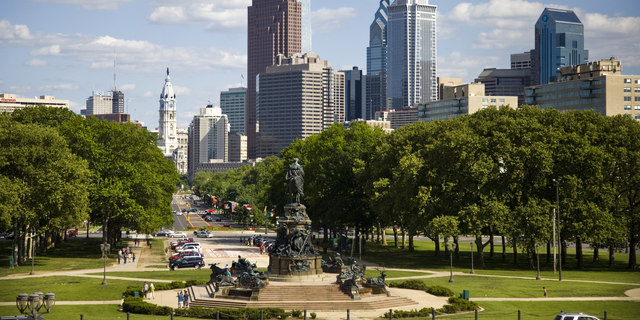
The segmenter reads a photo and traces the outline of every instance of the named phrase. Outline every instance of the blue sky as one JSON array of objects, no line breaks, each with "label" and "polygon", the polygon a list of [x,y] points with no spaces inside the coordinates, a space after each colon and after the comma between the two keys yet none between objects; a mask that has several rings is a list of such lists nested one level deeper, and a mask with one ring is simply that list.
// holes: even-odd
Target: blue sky
[{"label": "blue sky", "polygon": [[[86,98],[95,90],[110,90],[113,86],[113,62],[115,53],[117,64],[116,86],[125,93],[127,112],[153,130],[157,127],[159,98],[164,82],[166,67],[170,68],[172,81],[177,93],[179,127],[185,128],[199,109],[209,103],[218,104],[220,91],[245,84],[240,75],[246,75],[246,8],[252,0],[2,0],[0,15],[0,93],[14,93],[24,97],[50,95],[71,101],[71,109],[77,112],[84,107]],[[462,78],[469,83],[486,67],[509,68],[509,53],[519,53],[533,48],[534,24],[545,7],[574,9],[585,26],[585,47],[590,50],[590,60],[613,57],[621,58],[625,74],[640,74],[640,4],[635,0],[611,0],[549,1],[505,0],[439,1],[431,0],[438,8],[438,76]],[[365,59],[369,28],[379,0],[312,0],[313,50],[339,70],[356,66],[366,69]]]}]

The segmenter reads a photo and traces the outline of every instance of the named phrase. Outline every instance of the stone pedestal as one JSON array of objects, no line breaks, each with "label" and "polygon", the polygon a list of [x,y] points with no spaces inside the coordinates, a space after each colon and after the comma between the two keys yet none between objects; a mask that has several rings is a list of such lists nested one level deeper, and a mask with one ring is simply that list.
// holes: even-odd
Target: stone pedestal
[{"label": "stone pedestal", "polygon": [[316,251],[313,246],[310,231],[311,221],[306,213],[306,207],[298,203],[291,203],[284,206],[284,214],[278,221],[277,237],[275,246],[270,256],[268,271],[275,278],[281,279],[288,277],[314,277],[322,274],[321,257]]}]

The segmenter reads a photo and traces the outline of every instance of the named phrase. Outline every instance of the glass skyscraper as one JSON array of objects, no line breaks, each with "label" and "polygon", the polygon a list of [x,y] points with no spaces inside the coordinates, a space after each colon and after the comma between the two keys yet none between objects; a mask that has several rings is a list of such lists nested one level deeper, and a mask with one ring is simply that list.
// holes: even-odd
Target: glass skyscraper
[{"label": "glass skyscraper", "polygon": [[299,0],[302,4],[302,15],[301,19],[302,27],[302,54],[312,51],[312,37],[311,14],[311,0]]},{"label": "glass skyscraper", "polygon": [[573,11],[559,9],[545,8],[538,20],[535,26],[535,47],[533,59],[534,80],[539,84],[545,84],[555,81],[557,74],[557,69],[565,66],[578,65],[588,62],[588,50],[584,50],[584,26]]},{"label": "glass skyscraper", "polygon": [[386,61],[387,39],[388,10],[389,0],[381,0],[373,22],[370,27],[370,40],[367,49],[367,65],[366,88],[366,110],[362,117],[367,120],[373,119],[376,111],[381,111],[386,110]]},{"label": "glass skyscraper", "polygon": [[395,0],[392,5],[388,7],[389,17],[387,36],[387,109],[406,109],[421,103],[437,100],[437,79],[436,74],[437,58],[436,35],[436,6],[428,4],[428,0]]}]

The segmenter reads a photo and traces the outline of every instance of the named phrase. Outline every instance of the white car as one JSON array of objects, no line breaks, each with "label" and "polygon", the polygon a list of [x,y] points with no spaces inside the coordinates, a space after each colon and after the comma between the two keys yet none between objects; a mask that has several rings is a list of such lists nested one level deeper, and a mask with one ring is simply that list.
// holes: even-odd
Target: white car
[{"label": "white car", "polygon": [[564,312],[559,314],[553,319],[556,320],[600,320],[596,317],[581,313],[564,313]]},{"label": "white car", "polygon": [[186,238],[187,236],[184,232],[180,231],[176,231],[175,233],[174,231],[170,237],[175,238]]},{"label": "white car", "polygon": [[199,243],[195,243],[191,242],[190,243],[186,243],[182,246],[177,248],[176,249],[177,252],[192,251],[202,252],[201,251],[201,246]]},{"label": "white car", "polygon": [[204,238],[213,238],[213,234],[207,230],[196,230],[198,231],[194,231],[194,234],[197,236],[195,237]]},{"label": "white car", "polygon": [[156,233],[156,237],[173,237],[174,234],[175,233],[171,230],[164,229],[157,232]]}]

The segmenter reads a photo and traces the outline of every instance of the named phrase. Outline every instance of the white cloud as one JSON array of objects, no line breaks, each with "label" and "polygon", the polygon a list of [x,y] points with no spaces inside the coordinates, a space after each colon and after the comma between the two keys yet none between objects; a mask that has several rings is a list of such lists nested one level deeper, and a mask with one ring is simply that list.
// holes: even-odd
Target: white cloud
[{"label": "white cloud", "polygon": [[477,49],[484,49],[491,50],[497,48],[504,48],[518,46],[516,47],[531,45],[529,33],[516,29],[494,29],[490,32],[480,32],[477,40],[473,43],[472,48]]},{"label": "white cloud", "polygon": [[150,91],[146,91],[143,93],[143,97],[152,97],[157,95],[159,93],[152,91],[148,90]]},{"label": "white cloud", "polygon": [[640,56],[636,53],[640,52],[640,17],[611,17],[597,13],[587,13],[582,20],[585,28],[585,48],[589,50],[589,60],[607,59],[613,56],[621,60],[623,66],[640,67]]},{"label": "white cloud", "polygon": [[489,67],[495,67],[498,62],[503,58],[500,56],[493,55],[483,56],[470,56],[454,50],[452,53],[446,56],[442,55],[438,56],[438,75],[445,77],[453,77],[462,78],[464,83],[472,82],[483,69]]},{"label": "white cloud", "polygon": [[312,24],[312,32],[315,34],[320,34],[327,33],[333,30],[341,27],[341,22],[347,19],[353,18],[357,16],[357,9],[350,7],[340,7],[342,8],[332,9],[323,8],[312,12],[311,22]]},{"label": "white cloud", "polygon": [[176,96],[187,95],[191,93],[192,92],[190,88],[174,85],[173,86],[174,90],[176,94]]},{"label": "white cloud", "polygon": [[77,5],[81,6],[85,9],[90,10],[110,10],[117,9],[121,3],[132,1],[130,0],[36,0],[34,1],[45,3],[63,4],[72,5]]},{"label": "white cloud", "polygon": [[246,29],[247,19],[247,7],[252,2],[243,0],[229,1],[217,1],[213,3],[210,1],[190,0],[177,2],[156,1],[157,6],[149,16],[151,22],[162,24],[194,24],[205,23],[207,29],[214,31],[222,29],[227,31],[232,30],[236,30],[242,32]]},{"label": "white cloud", "polygon": [[119,90],[126,91],[131,91],[135,89],[136,87],[136,85],[134,84],[125,84],[120,86],[119,85]]},{"label": "white cloud", "polygon": [[32,38],[28,26],[24,25],[15,25],[11,24],[8,20],[0,20],[0,40],[11,40],[15,39],[22,40],[28,40]]},{"label": "white cloud", "polygon": [[37,49],[31,51],[31,55],[39,56],[56,55],[60,54],[61,49],[60,45],[50,45],[52,46],[47,46]]},{"label": "white cloud", "polygon": [[47,65],[47,62],[43,60],[37,59],[32,59],[25,62],[25,65],[34,67],[45,66]]}]

